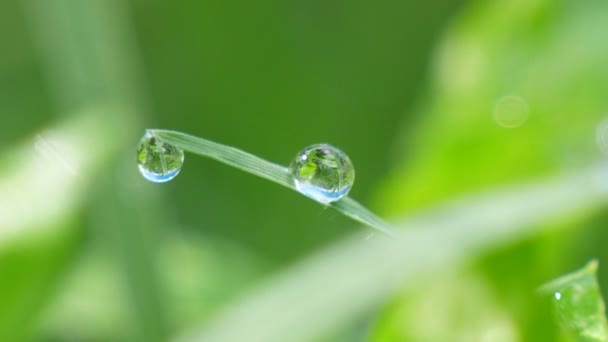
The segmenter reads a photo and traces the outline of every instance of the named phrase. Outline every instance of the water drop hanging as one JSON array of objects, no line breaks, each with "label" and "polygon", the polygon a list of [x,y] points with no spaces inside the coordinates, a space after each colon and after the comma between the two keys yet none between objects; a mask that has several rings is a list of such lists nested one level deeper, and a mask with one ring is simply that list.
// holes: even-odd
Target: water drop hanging
[{"label": "water drop hanging", "polygon": [[184,160],[184,151],[158,139],[147,131],[139,143],[137,151],[137,161],[138,167],[143,177],[150,181],[157,183],[161,183],[169,181],[178,175],[182,167]]},{"label": "water drop hanging", "polygon": [[355,174],[354,168],[352,163],[348,156],[341,150],[333,146],[326,144],[318,144],[306,148],[297,154],[295,159],[290,166],[290,171],[293,177],[296,189],[303,194],[325,204],[336,201],[347,195],[354,182]]}]

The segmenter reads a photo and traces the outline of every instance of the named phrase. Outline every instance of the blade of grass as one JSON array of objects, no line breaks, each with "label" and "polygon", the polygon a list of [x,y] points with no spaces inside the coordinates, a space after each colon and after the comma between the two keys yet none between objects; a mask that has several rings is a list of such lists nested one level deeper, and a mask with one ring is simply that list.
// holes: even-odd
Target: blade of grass
[{"label": "blade of grass", "polygon": [[595,209],[608,201],[608,193],[605,179],[608,174],[608,166],[601,166],[588,170],[582,170],[572,175],[471,196],[404,220],[397,226],[404,229],[399,239],[366,239],[361,233],[327,248],[278,275],[226,309],[224,313],[191,334],[182,337],[179,341],[241,341],[245,335],[249,342],[285,341],[286,337],[291,341],[310,341],[368,310],[396,290],[419,281],[422,276],[446,267],[452,267],[482,252],[539,234],[545,229],[560,227],[540,223]]},{"label": "blade of grass", "polygon": [[[152,129],[147,131],[159,139],[186,151],[210,158],[281,185],[293,190],[297,191],[293,183],[293,180],[288,168],[268,161],[249,153],[233,147],[221,144],[202,138],[176,131],[156,129]],[[351,198],[347,197],[336,202],[330,203],[329,206],[349,217],[359,222],[376,229],[390,236],[397,236],[398,232],[387,223],[369,210]]]}]

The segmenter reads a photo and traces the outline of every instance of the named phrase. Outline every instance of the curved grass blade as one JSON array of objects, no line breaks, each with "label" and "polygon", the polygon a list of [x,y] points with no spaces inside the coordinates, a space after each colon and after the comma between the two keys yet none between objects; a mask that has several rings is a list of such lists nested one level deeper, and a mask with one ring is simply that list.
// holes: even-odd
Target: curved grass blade
[{"label": "curved grass blade", "polygon": [[[167,130],[153,129],[147,131],[152,135],[170,144],[189,152],[211,158],[241,170],[279,184],[296,191],[291,175],[286,167],[278,165],[236,148],[211,141],[206,139],[175,131]],[[346,197],[339,201],[329,204],[329,206],[349,217],[355,220],[391,236],[396,236],[398,232],[387,223],[352,198]]]}]

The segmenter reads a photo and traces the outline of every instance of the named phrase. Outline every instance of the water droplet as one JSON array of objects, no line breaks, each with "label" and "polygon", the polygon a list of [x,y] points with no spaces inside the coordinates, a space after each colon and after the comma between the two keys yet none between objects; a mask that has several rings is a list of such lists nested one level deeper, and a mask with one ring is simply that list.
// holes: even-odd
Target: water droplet
[{"label": "water droplet", "polygon": [[527,121],[529,114],[529,107],[527,102],[522,96],[509,95],[500,98],[497,101],[494,108],[494,118],[499,125],[506,128],[515,128],[521,126]]},{"label": "water droplet", "polygon": [[146,133],[139,142],[137,153],[137,164],[142,175],[148,180],[157,183],[167,182],[177,176],[181,169],[184,161],[184,152],[178,148],[158,139],[148,132]]},{"label": "water droplet", "polygon": [[555,295],[555,299],[559,301],[559,299],[560,301],[562,296],[560,292],[555,292],[554,295]]},{"label": "water droplet", "polygon": [[325,204],[336,201],[347,195],[354,182],[355,174],[354,168],[352,163],[348,156],[342,151],[337,148],[327,144],[319,144],[310,146],[299,152],[294,161],[291,163],[290,168],[295,184],[296,189],[303,194]]}]

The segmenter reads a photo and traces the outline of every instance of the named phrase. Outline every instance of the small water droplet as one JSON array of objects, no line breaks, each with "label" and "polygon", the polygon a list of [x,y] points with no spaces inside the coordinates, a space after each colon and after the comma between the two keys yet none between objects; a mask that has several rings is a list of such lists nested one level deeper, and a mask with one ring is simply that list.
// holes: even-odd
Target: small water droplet
[{"label": "small water droplet", "polygon": [[559,301],[559,299],[560,301],[562,296],[560,292],[555,292],[554,295],[555,295],[555,299]]},{"label": "small water droplet", "polygon": [[336,201],[347,195],[354,182],[355,174],[354,168],[352,163],[348,156],[341,150],[333,146],[326,144],[319,144],[310,146],[299,152],[294,161],[291,163],[290,168],[295,184],[296,189],[303,194],[325,204]]},{"label": "small water droplet", "polygon": [[523,97],[514,95],[510,95],[499,98],[497,101],[494,108],[494,118],[499,125],[506,128],[516,128],[522,125],[527,121],[529,114],[529,107],[527,102]]},{"label": "small water droplet", "polygon": [[181,169],[184,161],[184,152],[178,148],[158,139],[147,131],[139,143],[137,151],[137,162],[140,173],[148,180],[157,183],[167,182],[177,176]]}]

